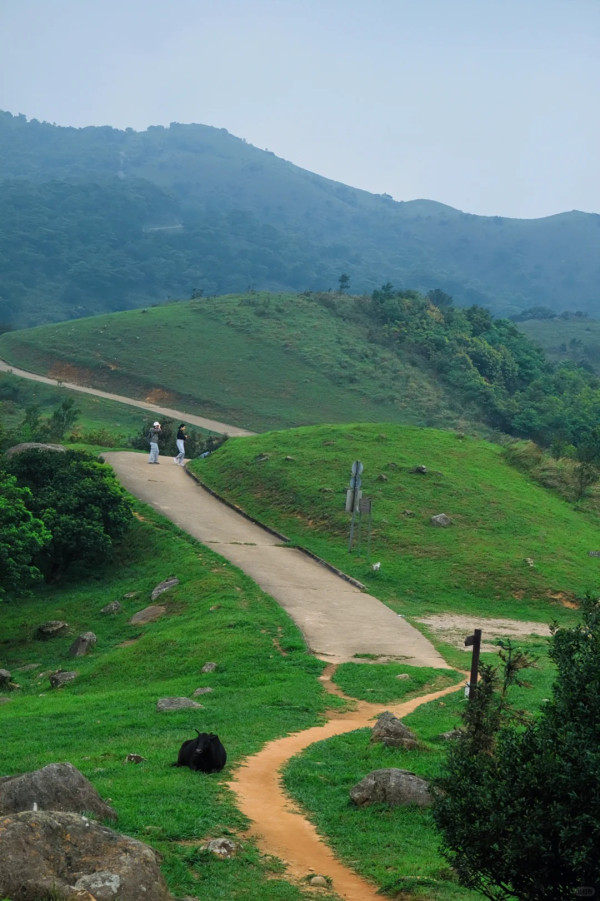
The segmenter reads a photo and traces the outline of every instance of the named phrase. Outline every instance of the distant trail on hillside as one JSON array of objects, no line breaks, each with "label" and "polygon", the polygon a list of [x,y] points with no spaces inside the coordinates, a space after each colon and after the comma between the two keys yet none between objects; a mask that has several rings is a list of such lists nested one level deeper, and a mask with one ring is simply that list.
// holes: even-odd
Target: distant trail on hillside
[{"label": "distant trail on hillside", "polygon": [[10,372],[17,376],[63,388],[108,399],[186,422],[210,431],[228,435],[232,437],[249,436],[257,433],[214,420],[199,416],[183,411],[148,403],[144,401],[107,392],[97,389],[47,377],[18,368],[0,359],[0,371]]}]

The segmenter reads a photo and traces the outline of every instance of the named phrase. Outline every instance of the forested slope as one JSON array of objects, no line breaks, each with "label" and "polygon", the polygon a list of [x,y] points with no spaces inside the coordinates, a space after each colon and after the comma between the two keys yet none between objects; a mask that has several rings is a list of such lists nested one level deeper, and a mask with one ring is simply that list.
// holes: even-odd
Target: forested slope
[{"label": "forested slope", "polygon": [[173,123],[169,128],[153,127],[142,133],[105,127],[65,128],[0,113],[0,256],[3,262],[0,284],[0,320],[20,327],[142,305],[151,301],[244,291],[248,289],[325,291],[336,287],[341,273],[349,276],[353,293],[369,293],[385,281],[424,292],[438,288],[454,296],[456,305],[481,304],[497,314],[509,315],[540,303],[556,310],[598,311],[599,215],[571,212],[533,221],[474,216],[431,201],[396,202],[387,195],[378,196],[317,176],[218,128]]}]

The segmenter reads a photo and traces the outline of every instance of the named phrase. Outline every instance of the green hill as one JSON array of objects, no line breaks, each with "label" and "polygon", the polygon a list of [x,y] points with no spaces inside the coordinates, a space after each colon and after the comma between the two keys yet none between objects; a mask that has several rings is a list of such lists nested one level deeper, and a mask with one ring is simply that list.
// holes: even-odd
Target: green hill
[{"label": "green hill", "polygon": [[385,421],[461,429],[479,434],[526,437],[546,447],[560,434],[561,446],[574,448],[598,439],[595,430],[600,414],[600,380],[586,368],[570,363],[557,367],[507,319],[494,319],[483,307],[456,308],[442,291],[425,298],[414,291],[395,292],[386,284],[369,297],[327,293],[298,295],[257,293],[191,300],[6,333],[0,337],[0,356],[14,366],[215,419],[253,431],[327,422]]},{"label": "green hill", "polygon": [[315,297],[255,294],[188,301],[6,333],[0,337],[0,356],[17,367],[186,410],[257,431],[323,422],[364,421],[394,421],[443,427],[462,423],[466,427],[481,422],[476,406],[454,396],[419,359],[397,353],[393,347],[368,339],[372,327],[365,300],[330,295]]},{"label": "green hill", "polygon": [[19,327],[136,307],[171,297],[185,298],[200,290],[207,295],[240,292],[250,287],[273,291],[334,290],[342,273],[349,275],[353,292],[368,293],[385,281],[424,292],[438,288],[452,295],[458,305],[480,304],[504,316],[541,304],[555,310],[578,309],[592,313],[598,309],[596,249],[600,216],[572,211],[536,221],[474,216],[433,201],[396,202],[387,195],[374,195],[313,174],[218,128],[172,123],[169,128],[153,127],[142,133],[105,127],[64,128],[0,112],[0,256],[4,261],[0,283],[0,320]]},{"label": "green hill", "polygon": [[[586,516],[509,465],[500,447],[455,433],[378,423],[343,425],[290,430],[228,441],[213,456],[191,462],[192,471],[212,489],[355,577],[400,613],[409,617],[457,610],[477,616],[503,616],[546,621],[564,615],[563,601],[600,588],[599,559],[588,552],[598,550],[597,518]],[[349,552],[350,515],[343,511],[353,461],[363,462],[362,495],[372,498],[372,524],[363,516],[361,547]],[[442,512],[453,520],[450,528],[433,527],[429,519]],[[370,560],[382,562],[380,571],[373,571],[367,558],[370,527]]]}]

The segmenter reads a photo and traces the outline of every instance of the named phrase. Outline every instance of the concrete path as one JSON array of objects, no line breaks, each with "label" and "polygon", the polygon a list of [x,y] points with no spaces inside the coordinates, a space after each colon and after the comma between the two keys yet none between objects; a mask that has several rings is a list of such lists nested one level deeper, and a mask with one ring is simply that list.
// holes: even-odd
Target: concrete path
[{"label": "concrete path", "polygon": [[248,436],[256,433],[217,421],[178,410],[115,394],[65,381],[55,379],[20,369],[0,359],[0,371],[10,372],[17,376],[59,387],[108,399],[151,412],[153,414],[158,414],[212,431],[231,436]]},{"label": "concrete path", "polygon": [[114,469],[120,481],[129,492],[154,508],[181,528],[241,569],[285,609],[301,629],[310,652],[322,660],[335,663],[356,660],[355,655],[367,654],[402,661],[410,665],[449,668],[442,657],[422,634],[376,598],[364,592],[303,552],[285,545],[281,537],[256,524],[217,499],[194,481],[184,468],[175,465],[171,457],[161,457],[159,466],[148,464],[146,455],[127,452],[107,452],[102,456]]}]

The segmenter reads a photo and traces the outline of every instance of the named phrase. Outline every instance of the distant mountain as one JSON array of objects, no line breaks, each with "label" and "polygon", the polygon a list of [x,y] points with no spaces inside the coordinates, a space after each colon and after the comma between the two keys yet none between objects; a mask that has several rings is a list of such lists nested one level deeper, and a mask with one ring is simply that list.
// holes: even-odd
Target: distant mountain
[{"label": "distant mountain", "polygon": [[0,320],[19,327],[137,307],[200,293],[211,295],[258,289],[275,291],[336,290],[342,273],[348,275],[351,294],[369,294],[384,283],[425,292],[437,288],[453,296],[456,305],[482,304],[496,315],[509,316],[540,304],[554,311],[579,310],[593,315],[600,313],[600,215],[572,212],[532,221],[470,215],[432,201],[396,202],[388,195],[373,195],[315,175],[229,134],[226,130],[197,125],[155,126],[142,133],[105,127],[65,128],[0,112]]}]

